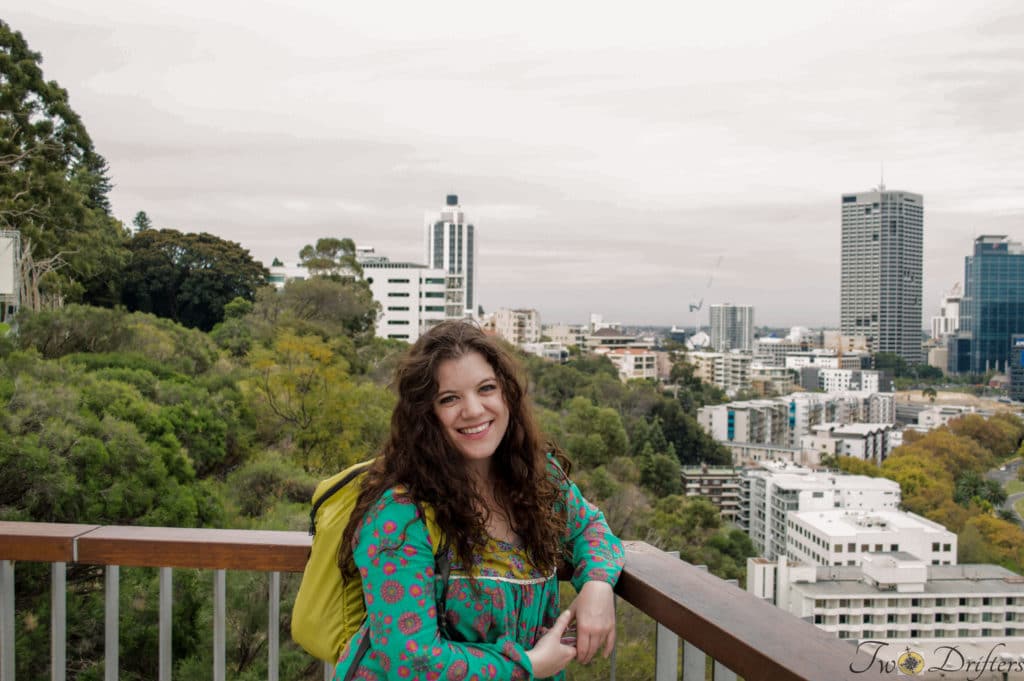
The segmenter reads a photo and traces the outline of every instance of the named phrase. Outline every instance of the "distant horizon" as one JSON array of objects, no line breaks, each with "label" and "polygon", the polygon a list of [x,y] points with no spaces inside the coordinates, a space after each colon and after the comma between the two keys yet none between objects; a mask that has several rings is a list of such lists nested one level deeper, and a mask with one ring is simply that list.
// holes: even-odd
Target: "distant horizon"
[{"label": "distant horizon", "polygon": [[143,209],[156,227],[208,233],[242,244],[259,261],[292,260],[303,245],[331,235],[368,243],[395,260],[423,261],[423,214],[441,210],[446,194],[456,194],[480,237],[478,298],[485,308],[535,306],[548,321],[574,319],[585,309],[625,323],[694,324],[688,306],[702,300],[744,302],[775,326],[838,326],[841,195],[871,189],[884,178],[887,187],[924,196],[923,321],[936,314],[943,294],[963,278],[963,261],[979,233],[1024,237],[1024,133],[1017,113],[1024,108],[1024,72],[1019,68],[1024,12],[1005,3],[908,0],[865,7],[832,0],[800,0],[784,9],[762,3],[734,6],[680,5],[626,12],[590,7],[583,27],[574,6],[525,2],[506,12],[459,0],[392,11],[370,4],[347,6],[315,0],[298,7],[280,0],[245,5],[181,0],[169,6],[118,0],[10,0],[4,17],[43,58],[44,77],[62,86],[110,168],[112,212],[127,225]]}]

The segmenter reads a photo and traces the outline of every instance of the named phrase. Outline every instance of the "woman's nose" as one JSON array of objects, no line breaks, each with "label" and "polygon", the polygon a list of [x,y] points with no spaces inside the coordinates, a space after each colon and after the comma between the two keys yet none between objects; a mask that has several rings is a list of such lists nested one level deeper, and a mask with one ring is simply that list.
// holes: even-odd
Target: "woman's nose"
[{"label": "woman's nose", "polygon": [[462,413],[464,417],[469,417],[481,414],[483,411],[482,401],[475,395],[471,395],[463,399],[462,404]]}]

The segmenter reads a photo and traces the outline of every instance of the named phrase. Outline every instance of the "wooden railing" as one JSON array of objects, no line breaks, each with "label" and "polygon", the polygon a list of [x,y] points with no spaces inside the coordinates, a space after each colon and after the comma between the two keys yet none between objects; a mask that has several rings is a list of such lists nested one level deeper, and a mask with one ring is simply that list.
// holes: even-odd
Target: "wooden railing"
[{"label": "wooden railing", "polygon": [[[105,566],[105,680],[118,678],[118,578],[120,566],[160,567],[159,680],[170,679],[172,568],[214,569],[214,680],[224,679],[225,613],[225,570],[263,571],[270,573],[268,633],[269,679],[276,681],[280,633],[280,572],[302,572],[308,555],[310,538],[303,532],[289,532],[0,522],[0,681],[14,681],[14,562],[21,561],[52,563],[51,652],[51,679],[64,680],[66,664],[65,582],[66,566],[71,563]],[[740,678],[750,681],[850,681],[867,676],[850,671],[856,648],[722,580],[642,542],[627,542],[627,565],[616,589],[619,596],[659,622],[656,656],[658,679],[678,679],[675,635],[684,639],[683,681],[705,680],[705,653],[714,659],[715,681]],[[868,662],[860,655],[852,668],[865,669]]]}]

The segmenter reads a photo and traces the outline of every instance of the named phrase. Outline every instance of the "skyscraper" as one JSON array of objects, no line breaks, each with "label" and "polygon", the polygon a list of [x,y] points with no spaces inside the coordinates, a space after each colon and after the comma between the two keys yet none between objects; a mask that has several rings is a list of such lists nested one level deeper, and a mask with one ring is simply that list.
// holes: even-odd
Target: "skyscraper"
[{"label": "skyscraper", "polygon": [[923,199],[921,195],[903,191],[887,191],[882,185],[875,190],[842,195],[841,294],[841,333],[845,336],[867,336],[873,352],[896,353],[910,365],[922,362],[922,273]]},{"label": "skyscraper", "polygon": [[1006,371],[1011,347],[1011,336],[1024,333],[1024,246],[1019,242],[1012,241],[1003,235],[984,235],[975,239],[973,255],[965,257],[965,289],[961,307],[960,338],[966,338],[969,344],[970,372],[983,373],[990,369]]},{"label": "skyscraper", "polygon": [[711,305],[709,309],[711,346],[714,350],[719,352],[737,349],[749,352],[753,351],[754,323],[754,311],[751,305],[735,305],[728,303]]},{"label": "skyscraper", "polygon": [[447,274],[445,308],[445,318],[452,319],[476,316],[477,300],[476,284],[477,280],[475,227],[466,221],[456,195],[447,195],[445,205],[438,216],[428,218],[426,226],[426,254],[428,267],[443,269]]}]

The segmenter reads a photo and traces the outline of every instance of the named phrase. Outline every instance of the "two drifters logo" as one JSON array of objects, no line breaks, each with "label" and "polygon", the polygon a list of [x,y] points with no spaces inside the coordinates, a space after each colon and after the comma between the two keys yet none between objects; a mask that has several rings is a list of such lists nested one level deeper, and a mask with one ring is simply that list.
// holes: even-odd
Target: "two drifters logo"
[{"label": "two drifters logo", "polygon": [[907,675],[918,675],[924,670],[925,664],[924,658],[918,653],[909,649],[909,646],[905,652],[898,657],[896,665],[898,670]]}]

